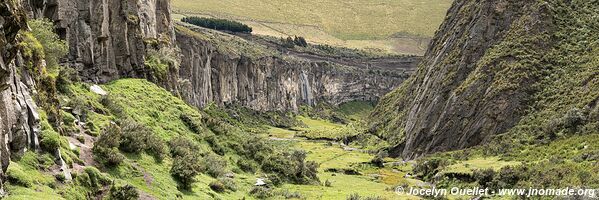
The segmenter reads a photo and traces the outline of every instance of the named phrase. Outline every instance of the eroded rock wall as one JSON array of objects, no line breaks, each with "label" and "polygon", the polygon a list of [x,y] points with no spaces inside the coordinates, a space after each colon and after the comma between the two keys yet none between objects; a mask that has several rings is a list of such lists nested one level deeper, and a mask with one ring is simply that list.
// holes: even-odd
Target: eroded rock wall
[{"label": "eroded rock wall", "polygon": [[18,32],[22,29],[26,28],[25,15],[18,1],[6,1],[2,0],[0,4],[0,96],[0,161],[1,166],[0,177],[0,197],[4,195],[1,185],[5,182],[4,175],[10,162],[10,158],[16,156],[20,155],[26,151],[39,148],[38,135],[40,131],[40,120],[35,102],[31,96],[35,92],[33,79],[26,72],[23,59],[18,51],[16,38]]},{"label": "eroded rock wall", "polygon": [[122,77],[148,77],[148,71],[144,66],[144,57],[149,46],[170,46],[174,41],[170,10],[170,0],[35,0],[25,0],[25,5],[28,9],[31,17],[39,18],[44,17],[53,20],[56,24],[56,30],[60,37],[66,40],[70,46],[67,61],[73,67],[77,68],[80,73],[87,81],[102,83]]},{"label": "eroded rock wall", "polygon": [[[590,110],[596,107],[598,93],[589,88],[595,87],[597,64],[592,62],[596,57],[596,45],[598,25],[593,18],[599,5],[584,1],[560,1],[556,0],[534,1],[500,0],[457,0],[451,7],[445,20],[436,34],[416,73],[402,87],[383,98],[372,115],[371,132],[388,139],[395,145],[391,149],[391,155],[412,159],[429,153],[467,148],[493,141],[498,137],[504,136],[506,142],[516,138],[523,138],[522,144],[551,137],[551,129],[559,129],[560,125],[551,125],[551,120],[559,119],[570,109]],[[580,83],[572,80],[587,80]]]},{"label": "eroded rock wall", "polygon": [[[315,61],[276,54],[266,54],[252,55],[238,51],[228,51],[218,47],[221,43],[206,39],[201,28],[185,27],[178,27],[176,33],[177,43],[181,50],[182,56],[182,62],[179,70],[180,90],[183,99],[195,106],[202,107],[211,102],[218,105],[237,104],[261,111],[272,110],[297,110],[300,105],[314,105],[318,103],[327,103],[335,105],[354,100],[376,101],[382,96],[403,82],[408,76],[408,72],[402,69],[390,70],[383,72],[321,61]],[[260,50],[264,52],[269,50]]]}]

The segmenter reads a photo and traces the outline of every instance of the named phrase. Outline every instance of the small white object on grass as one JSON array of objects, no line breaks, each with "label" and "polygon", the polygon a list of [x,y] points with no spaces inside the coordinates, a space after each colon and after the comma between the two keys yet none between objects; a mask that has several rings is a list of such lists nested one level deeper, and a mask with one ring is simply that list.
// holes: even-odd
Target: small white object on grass
[{"label": "small white object on grass", "polygon": [[90,88],[90,92],[91,91],[99,95],[100,95],[104,96],[108,94],[105,90],[104,90],[98,85],[94,85],[96,84],[92,85]]}]

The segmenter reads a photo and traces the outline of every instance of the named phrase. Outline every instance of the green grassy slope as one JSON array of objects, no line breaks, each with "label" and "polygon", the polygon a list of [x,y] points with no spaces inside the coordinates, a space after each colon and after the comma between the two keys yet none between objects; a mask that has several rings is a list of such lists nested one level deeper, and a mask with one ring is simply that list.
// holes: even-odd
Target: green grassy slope
[{"label": "green grassy slope", "polygon": [[[380,48],[397,52],[402,52],[402,45],[411,46],[416,48],[403,47],[407,53],[414,53],[413,49],[424,48],[427,45],[401,38],[406,37],[414,39],[432,37],[445,15],[452,1],[448,0],[427,0],[423,1],[405,0],[396,1],[386,0],[350,1],[334,0],[320,1],[316,0],[302,1],[292,1],[278,0],[274,1],[260,0],[243,1],[235,0],[173,0],[173,11],[187,15],[198,15],[232,19],[241,21],[253,27],[255,33],[275,36],[298,35],[305,36],[310,42],[324,43],[343,46],[365,48],[369,47]],[[396,36],[394,40],[390,38]]]}]

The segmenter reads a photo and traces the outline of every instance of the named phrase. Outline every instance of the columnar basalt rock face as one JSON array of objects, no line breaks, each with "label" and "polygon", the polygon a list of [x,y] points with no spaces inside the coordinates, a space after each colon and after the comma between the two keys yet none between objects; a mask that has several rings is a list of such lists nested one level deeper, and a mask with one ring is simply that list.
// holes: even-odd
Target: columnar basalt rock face
[{"label": "columnar basalt rock face", "polygon": [[29,16],[38,18],[45,17],[53,20],[56,24],[57,33],[70,44],[68,62],[79,70],[82,76],[89,81],[102,83],[122,77],[144,77],[148,75],[144,65],[144,61],[147,45],[171,45],[174,41],[173,32],[170,15],[170,5],[169,0],[96,0],[92,1],[86,0],[25,0],[26,6],[30,11]]},{"label": "columnar basalt rock face", "polygon": [[25,20],[25,16],[18,1],[0,1],[0,8],[0,99],[0,163],[1,167],[0,176],[0,198],[3,194],[2,185],[4,181],[4,173],[7,169],[11,157],[19,155],[28,150],[35,149],[39,147],[38,136],[40,130],[39,117],[36,104],[30,94],[35,92],[33,80],[27,73],[21,57],[16,47],[16,36],[19,31],[26,27]]},{"label": "columnar basalt rock face", "polygon": [[[221,105],[234,104],[245,106],[259,111],[276,110],[297,110],[300,105],[314,105],[318,103],[327,103],[335,105],[354,100],[361,100],[374,101],[400,84],[407,78],[408,74],[405,70],[388,71],[384,74],[370,70],[336,64],[329,62],[307,60],[287,57],[280,55],[262,55],[252,56],[237,52],[229,52],[218,48],[216,43],[194,36],[187,31],[176,31],[177,43],[182,52],[182,62],[180,67],[179,76],[181,81],[180,94],[186,101],[196,106],[201,107],[211,102]],[[202,32],[198,27],[195,31]]]},{"label": "columnar basalt rock face", "polygon": [[[183,38],[175,40],[174,28],[170,16],[170,4],[168,0],[102,0],[95,1],[81,0],[26,0],[25,5],[31,17],[43,17],[52,19],[57,25],[57,31],[70,45],[67,63],[78,70],[85,81],[101,83],[124,77],[146,78],[180,95],[191,104],[202,107],[212,101],[220,105],[231,104],[239,104],[257,110],[297,110],[299,105],[313,105],[320,102],[335,104],[352,100],[375,100],[402,82],[408,76],[402,71],[389,77],[354,68],[335,65],[327,62],[289,61],[278,58],[266,56],[252,57],[242,54],[232,54],[215,50],[218,44],[194,39],[183,34],[177,34]],[[182,54],[182,65],[179,70],[169,70],[167,77],[157,78],[144,64],[148,48],[172,47],[176,45],[180,47]],[[402,65],[412,66],[419,60],[407,59]]]}]

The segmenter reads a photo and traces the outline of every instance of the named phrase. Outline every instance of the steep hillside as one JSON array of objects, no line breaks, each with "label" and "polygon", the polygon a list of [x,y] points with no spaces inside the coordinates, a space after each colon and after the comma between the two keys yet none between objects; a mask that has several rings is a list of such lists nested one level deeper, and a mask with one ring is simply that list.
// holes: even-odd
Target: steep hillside
[{"label": "steep hillside", "polygon": [[385,0],[349,1],[330,0],[326,1],[285,1],[279,0],[275,1],[253,0],[249,1],[229,0],[223,1],[174,0],[173,5],[174,12],[189,15],[208,16],[238,20],[250,25],[254,29],[254,33],[282,37],[298,35],[306,37],[310,42],[366,49],[367,48],[378,48],[390,52],[423,55],[429,40],[442,21],[445,14],[452,1],[448,0],[437,1],[433,0],[419,1],[410,0],[392,1]]},{"label": "steep hillside", "polygon": [[524,144],[541,144],[578,134],[598,134],[597,114],[599,97],[598,33],[599,27],[596,14],[599,9],[599,4],[592,1],[520,1],[488,0],[484,1],[458,1],[453,4],[445,21],[436,35],[416,74],[398,89],[384,97],[372,116],[371,131],[376,134],[392,141],[391,155],[413,158],[435,152],[461,149],[494,141],[501,144],[493,148],[506,150]]}]

